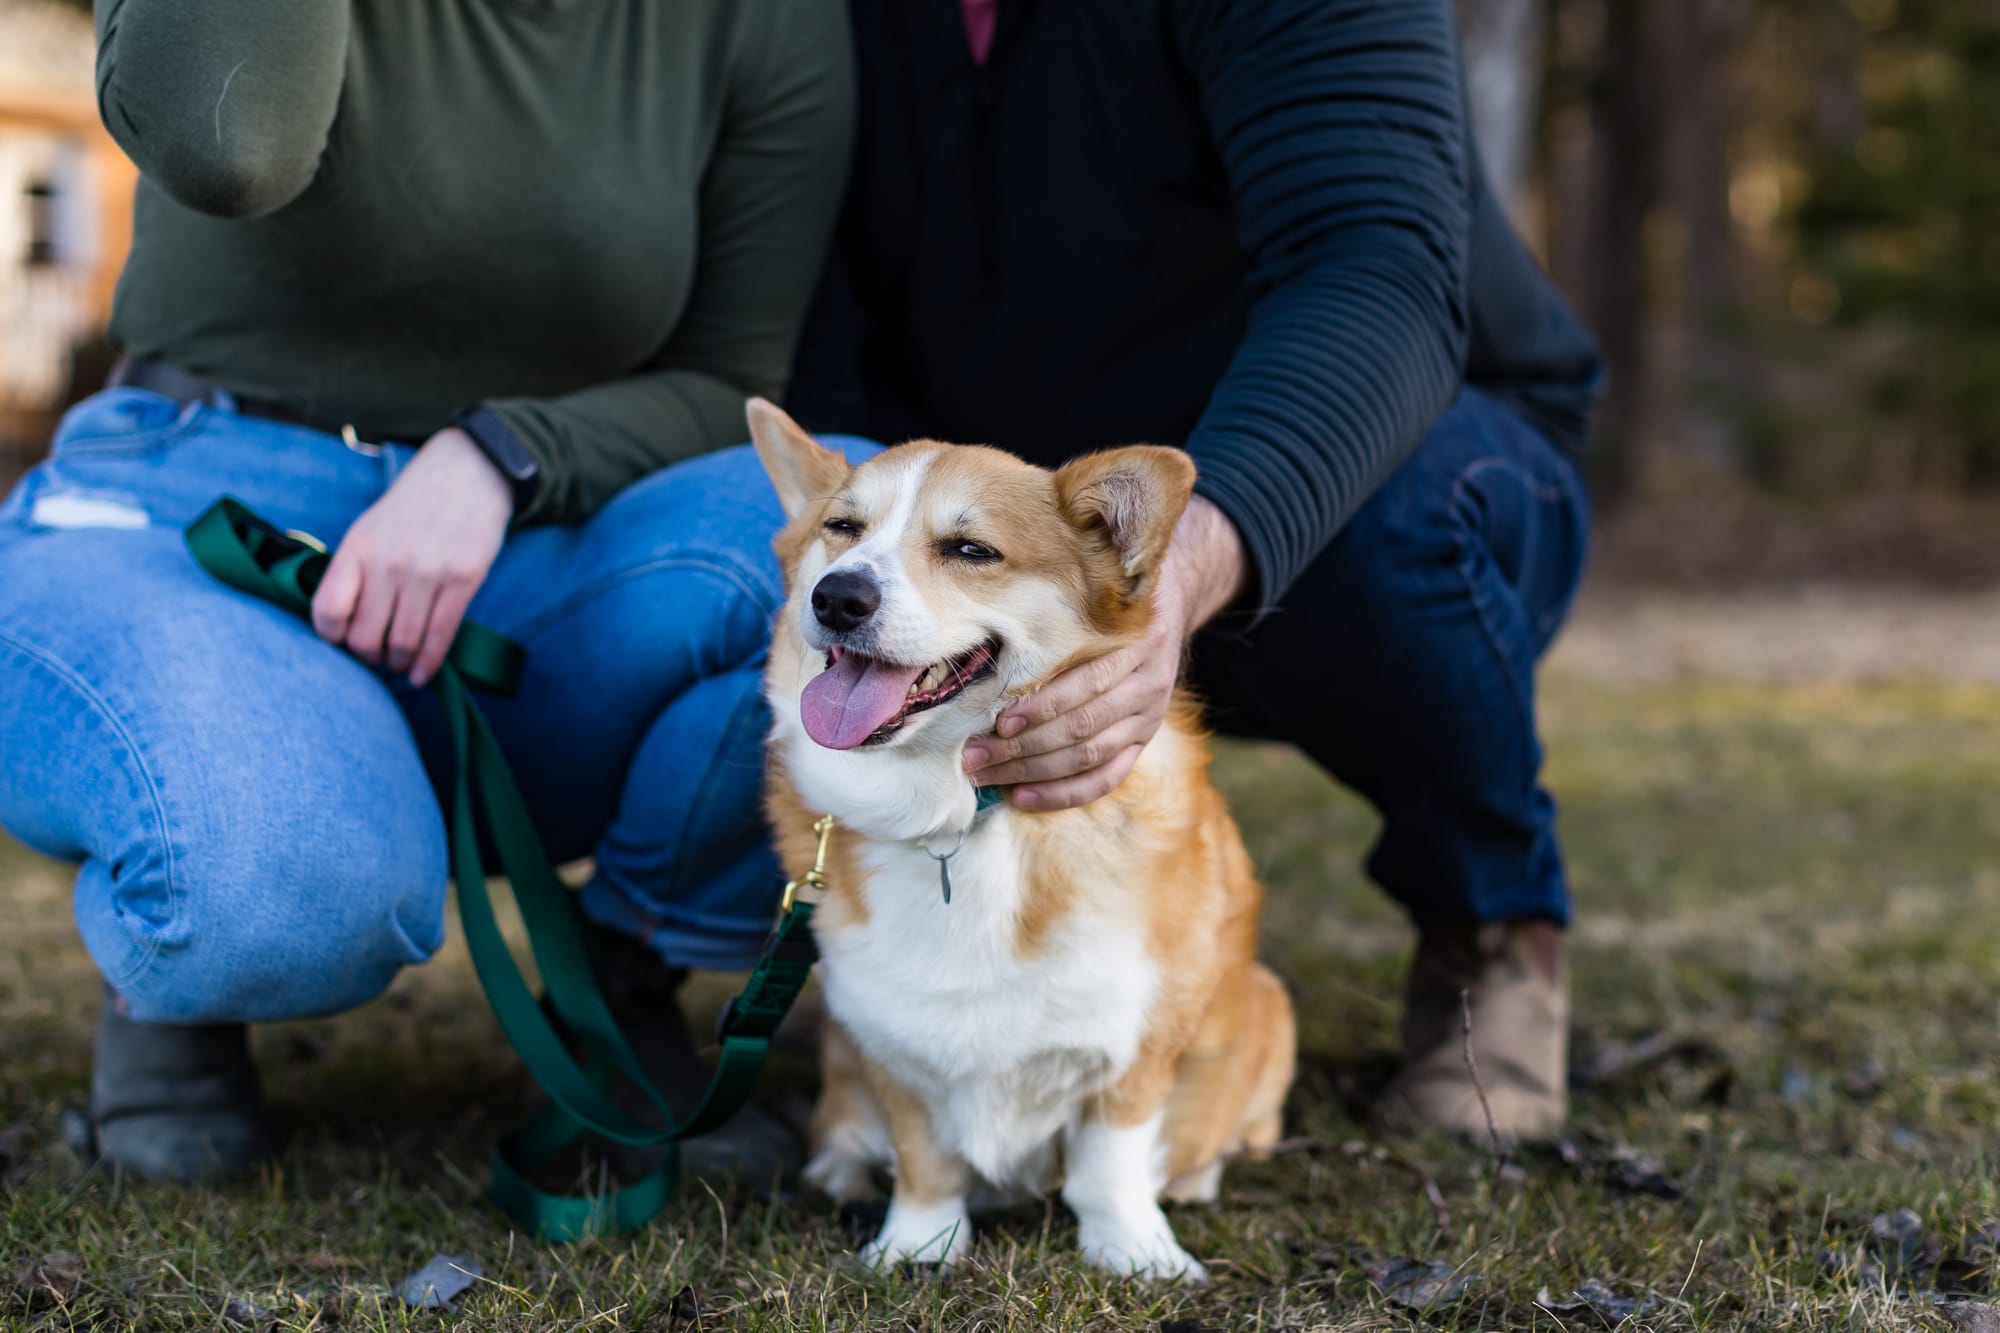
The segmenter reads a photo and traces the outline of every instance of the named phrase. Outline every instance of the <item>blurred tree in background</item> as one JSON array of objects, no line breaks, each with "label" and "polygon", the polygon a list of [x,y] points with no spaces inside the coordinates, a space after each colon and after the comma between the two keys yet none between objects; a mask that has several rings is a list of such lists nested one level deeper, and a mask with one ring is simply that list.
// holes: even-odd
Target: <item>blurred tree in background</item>
[{"label": "blurred tree in background", "polygon": [[1854,386],[1863,409],[1899,426],[1859,459],[1874,484],[1988,488],[2000,487],[2000,5],[1969,0],[1861,0],[1850,7],[1859,25],[1852,77],[1840,80],[1841,110],[1822,124],[1807,123],[1801,189],[1786,211],[1795,239],[1788,267],[1790,308],[1797,317],[1851,330],[1879,330],[1893,349]]},{"label": "blurred tree in background", "polygon": [[[1803,499],[2000,491],[2000,0],[1459,0],[1474,121],[1490,166],[1552,271],[1599,332],[1615,369],[1595,463],[1598,488],[1611,500],[1744,486]],[[1496,112],[1501,88],[1529,89],[1535,107]],[[1523,120],[1533,126],[1531,151],[1519,155],[1505,140]],[[1519,40],[1520,15],[1530,11],[1540,42]]]}]

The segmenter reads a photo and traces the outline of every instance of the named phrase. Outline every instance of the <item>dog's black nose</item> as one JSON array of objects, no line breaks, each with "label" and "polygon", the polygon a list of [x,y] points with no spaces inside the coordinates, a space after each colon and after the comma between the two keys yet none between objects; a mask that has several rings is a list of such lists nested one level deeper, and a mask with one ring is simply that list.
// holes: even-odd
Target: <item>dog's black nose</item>
[{"label": "dog's black nose", "polygon": [[848,632],[863,626],[874,614],[880,606],[880,589],[871,576],[857,571],[849,570],[830,573],[821,579],[811,594],[811,606],[818,621],[828,629],[838,633]]}]

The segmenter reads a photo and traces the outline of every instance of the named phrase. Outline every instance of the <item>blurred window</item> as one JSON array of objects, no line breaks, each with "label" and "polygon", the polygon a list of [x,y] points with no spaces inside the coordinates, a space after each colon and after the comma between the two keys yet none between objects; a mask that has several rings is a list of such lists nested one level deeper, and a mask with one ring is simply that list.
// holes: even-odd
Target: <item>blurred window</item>
[{"label": "blurred window", "polygon": [[25,184],[27,215],[24,261],[27,267],[48,267],[57,264],[61,248],[57,237],[58,193],[54,180],[44,177],[31,177]]}]

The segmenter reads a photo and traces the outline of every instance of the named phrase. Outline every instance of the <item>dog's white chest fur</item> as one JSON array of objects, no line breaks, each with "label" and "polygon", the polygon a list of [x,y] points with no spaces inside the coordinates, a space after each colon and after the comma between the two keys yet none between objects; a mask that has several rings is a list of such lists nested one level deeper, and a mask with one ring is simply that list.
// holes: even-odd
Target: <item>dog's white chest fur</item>
[{"label": "dog's white chest fur", "polygon": [[1136,1056],[1157,984],[1138,913],[1118,913],[1084,895],[1025,955],[1018,946],[1025,883],[1007,812],[1000,809],[977,824],[951,862],[953,902],[943,903],[936,860],[908,843],[874,843],[865,852],[867,920],[822,930],[823,977],[830,1009],[867,1054],[925,1100],[938,1139],[993,1185],[1046,1189],[1054,1142],[1085,1096],[1126,1069]]}]

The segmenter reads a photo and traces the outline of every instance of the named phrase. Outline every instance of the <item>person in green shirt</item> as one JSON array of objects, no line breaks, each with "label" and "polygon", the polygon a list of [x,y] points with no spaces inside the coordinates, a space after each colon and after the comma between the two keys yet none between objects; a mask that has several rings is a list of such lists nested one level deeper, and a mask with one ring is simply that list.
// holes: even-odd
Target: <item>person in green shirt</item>
[{"label": "person in green shirt", "polygon": [[[768,543],[781,515],[743,436],[746,397],[779,394],[833,222],[850,148],[854,98],[845,16],[837,0],[318,0],[97,0],[104,123],[142,170],[132,248],[111,327],[124,354],[110,386],[67,416],[50,457],[0,507],[0,821],[31,846],[79,863],[75,915],[108,989],[91,1092],[98,1150],[115,1167],[142,1176],[193,1178],[249,1167],[268,1150],[242,1024],[337,1012],[367,1000],[442,944],[447,866],[436,783],[448,775],[448,742],[424,686],[468,613],[529,650],[519,694],[486,706],[547,843],[559,858],[595,857],[581,902],[655,972],[636,1000],[673,1014],[667,968],[747,966],[768,926],[778,878],[758,812],[761,662],[782,587]],[[224,492],[334,550],[308,625],[211,581],[183,549],[182,528]],[[681,1032],[663,1059],[690,1070],[691,1045]]]}]

